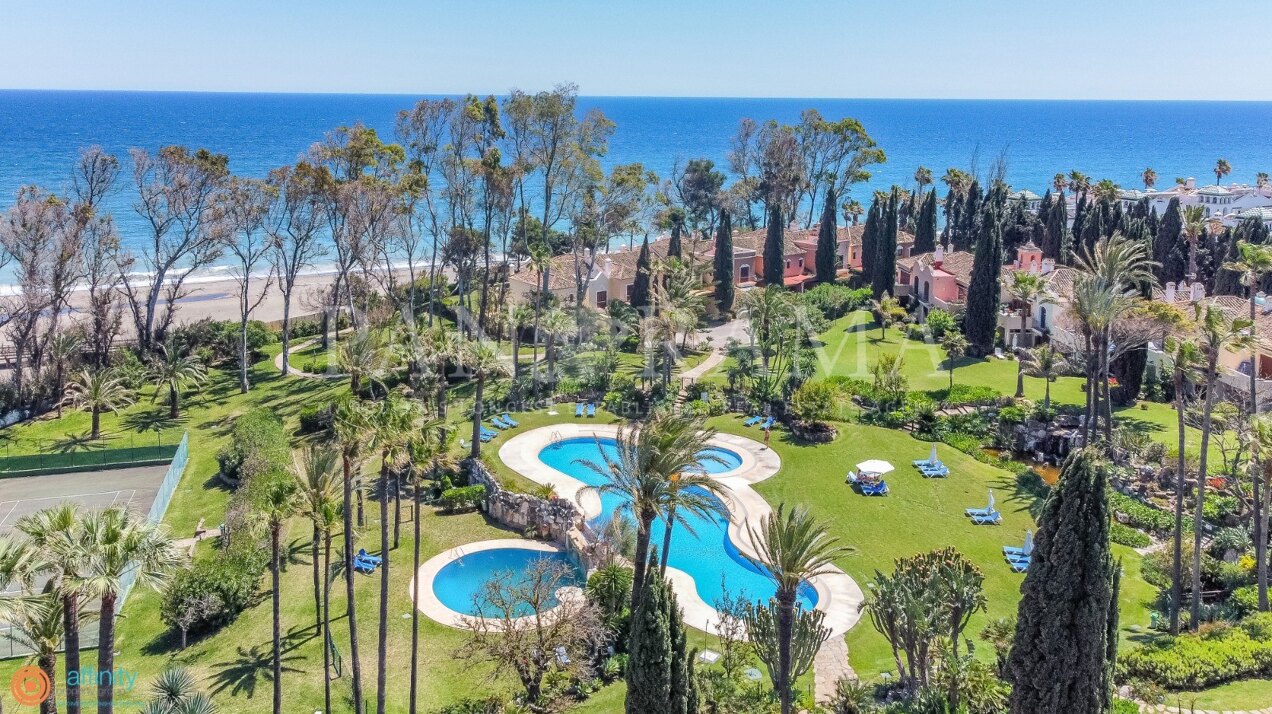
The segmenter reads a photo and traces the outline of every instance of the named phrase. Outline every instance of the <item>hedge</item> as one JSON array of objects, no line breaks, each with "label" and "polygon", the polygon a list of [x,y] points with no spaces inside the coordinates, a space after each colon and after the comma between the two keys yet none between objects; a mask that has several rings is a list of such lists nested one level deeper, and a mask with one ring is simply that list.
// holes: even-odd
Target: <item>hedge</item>
[{"label": "hedge", "polygon": [[1119,680],[1144,679],[1173,690],[1191,690],[1207,688],[1238,679],[1272,675],[1272,639],[1267,638],[1272,631],[1272,613],[1262,613],[1249,618],[1238,626],[1218,625],[1201,633],[1164,638],[1155,643],[1125,651],[1119,659],[1118,668]]},{"label": "hedge", "polygon": [[453,512],[461,509],[474,508],[485,498],[486,489],[484,485],[476,485],[472,486],[452,488],[443,491],[439,499],[440,506],[447,512]]},{"label": "hedge", "polygon": [[[1116,491],[1110,491],[1109,496],[1110,504],[1114,513],[1124,514],[1128,517],[1130,526],[1155,533],[1172,533],[1174,528],[1174,517],[1172,513],[1143,502]],[[1183,527],[1185,532],[1193,532],[1192,519],[1185,515],[1183,519]]]},{"label": "hedge", "polygon": [[1115,543],[1135,548],[1143,548],[1151,545],[1151,537],[1140,531],[1117,522],[1112,522],[1110,529],[1110,540]]}]

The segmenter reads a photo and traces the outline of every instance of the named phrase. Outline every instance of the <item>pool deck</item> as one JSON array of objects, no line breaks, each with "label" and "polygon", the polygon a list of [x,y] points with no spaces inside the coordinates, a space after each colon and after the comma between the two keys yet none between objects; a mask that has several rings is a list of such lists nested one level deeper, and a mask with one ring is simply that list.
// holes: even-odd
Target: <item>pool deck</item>
[{"label": "pool deck", "polygon": [[[556,545],[540,541],[517,538],[486,540],[457,546],[435,556],[422,564],[416,576],[409,584],[410,593],[420,611],[430,618],[442,624],[459,629],[471,629],[466,623],[474,617],[454,610],[442,603],[435,594],[431,585],[438,573],[448,564],[464,556],[483,551],[510,548],[550,553],[564,553],[564,549]],[[431,586],[416,592],[416,583],[423,581]],[[527,617],[514,620],[529,622],[533,617]]]},{"label": "pool deck", "polygon": [[[776,474],[781,467],[780,456],[753,439],[729,434],[716,434],[708,444],[735,452],[741,457],[742,465],[730,471],[709,475],[725,487],[724,501],[729,512],[729,538],[746,556],[759,557],[749,533],[749,527],[757,527],[764,516],[772,512],[772,506],[751,486]],[[541,450],[559,440],[582,438],[614,438],[619,426],[588,423],[566,423],[534,429],[514,436],[501,446],[498,457],[508,466],[532,481],[553,487],[558,496],[579,503],[588,519],[601,515],[600,497],[582,482],[543,463],[538,456]],[[810,583],[819,596],[816,608],[825,614],[824,624],[835,637],[841,637],[859,621],[863,592],[856,582],[838,567],[831,572],[812,578]],[[667,576],[676,593],[687,623],[708,633],[717,634],[716,624],[719,615],[712,605],[702,600],[691,575],[669,566]]]}]

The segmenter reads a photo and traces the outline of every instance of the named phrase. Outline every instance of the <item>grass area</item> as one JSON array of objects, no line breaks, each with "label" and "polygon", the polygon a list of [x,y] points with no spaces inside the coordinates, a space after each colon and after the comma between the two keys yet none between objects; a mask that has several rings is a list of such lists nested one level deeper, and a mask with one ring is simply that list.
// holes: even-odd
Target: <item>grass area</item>
[{"label": "grass area", "polygon": [[1180,692],[1169,695],[1165,703],[1169,706],[1176,706],[1183,712],[1206,710],[1261,710],[1272,704],[1272,679],[1249,679],[1225,684],[1199,692]]},{"label": "grass area", "polygon": [[334,345],[327,349],[323,348],[320,339],[315,341],[299,350],[289,350],[288,363],[292,368],[313,373],[324,373],[330,365],[335,362]]}]

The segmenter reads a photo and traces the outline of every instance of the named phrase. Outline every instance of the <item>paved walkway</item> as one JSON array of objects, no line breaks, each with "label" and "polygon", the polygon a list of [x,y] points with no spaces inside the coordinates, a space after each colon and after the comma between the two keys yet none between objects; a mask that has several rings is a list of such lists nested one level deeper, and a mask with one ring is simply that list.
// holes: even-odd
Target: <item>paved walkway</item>
[{"label": "paved walkway", "polygon": [[1150,705],[1141,703],[1140,708],[1141,712],[1180,714],[1272,714],[1272,707],[1256,710],[1245,711],[1227,710],[1210,710],[1189,708],[1187,704],[1179,705]]},{"label": "paved walkway", "polygon": [[849,663],[849,651],[844,636],[833,636],[824,643],[815,656],[813,667],[815,682],[815,701],[820,704],[829,702],[835,695],[838,682],[843,679],[856,680],[857,676]]},{"label": "paved walkway", "polygon": [[[341,373],[326,373],[320,374],[307,372],[289,364],[288,374],[304,378],[331,380],[344,378],[348,375]],[[293,353],[301,351],[320,340],[316,337],[289,346],[289,352]],[[284,364],[283,359],[283,354],[281,353],[274,358],[274,366],[281,372]]]}]

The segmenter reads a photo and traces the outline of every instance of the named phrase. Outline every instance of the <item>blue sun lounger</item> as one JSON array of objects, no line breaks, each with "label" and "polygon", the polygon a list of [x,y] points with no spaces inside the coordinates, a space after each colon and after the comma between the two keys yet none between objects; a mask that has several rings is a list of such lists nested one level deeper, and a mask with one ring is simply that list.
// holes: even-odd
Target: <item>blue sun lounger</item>
[{"label": "blue sun lounger", "polygon": [[984,516],[989,514],[995,510],[993,507],[987,507],[985,508],[969,508],[965,509],[965,514],[970,517]]},{"label": "blue sun lounger", "polygon": [[1013,572],[1020,573],[1028,569],[1031,561],[1029,557],[1018,560],[1010,560],[1009,564]]},{"label": "blue sun lounger", "polygon": [[587,417],[596,417],[596,407],[595,403],[589,403],[587,406]]},{"label": "blue sun lounger", "polygon": [[579,418],[584,415],[585,405],[582,403],[576,403],[575,417]]},{"label": "blue sun lounger", "polygon": [[933,461],[925,458],[913,461],[913,466],[917,467],[921,469],[930,467],[934,468],[942,465],[939,460]]},{"label": "blue sun lounger", "polygon": [[515,421],[510,415],[510,414],[505,412],[501,417],[503,421],[511,427],[515,428],[519,426],[519,422]]},{"label": "blue sun lounger", "polygon": [[861,484],[861,491],[863,495],[870,496],[885,496],[889,493],[889,489],[885,481],[881,480],[873,484]]},{"label": "blue sun lounger", "polygon": [[1003,546],[1002,550],[1005,557],[1010,558],[1017,558],[1028,557],[1023,548],[1011,546]]},{"label": "blue sun lounger", "polygon": [[987,513],[972,515],[971,518],[974,525],[998,525],[1001,521],[1001,515],[998,511],[994,510]]},{"label": "blue sun lounger", "polygon": [[942,478],[948,476],[950,472],[948,468],[943,465],[938,468],[920,468],[920,471],[923,476],[927,478]]},{"label": "blue sun lounger", "polygon": [[373,564],[378,565],[383,561],[382,557],[370,555],[365,549],[360,549],[357,555],[357,557],[365,560]]},{"label": "blue sun lounger", "polygon": [[501,430],[505,429],[509,429],[513,428],[513,425],[506,423],[502,418],[498,416],[490,417],[490,422],[496,427]]},{"label": "blue sun lounger", "polygon": [[489,441],[497,436],[499,433],[489,429],[484,426],[480,426],[481,440],[484,442]]},{"label": "blue sun lounger", "polygon": [[774,426],[775,422],[775,417],[769,416],[760,427],[763,430],[768,431]]},{"label": "blue sun lounger", "polygon": [[761,422],[764,417],[760,415],[754,415],[744,420],[743,425],[746,427],[750,427],[755,425]]},{"label": "blue sun lounger", "polygon": [[361,557],[362,556],[356,556],[353,560],[353,569],[357,572],[365,574],[370,574],[378,567],[378,563],[372,561]]}]

